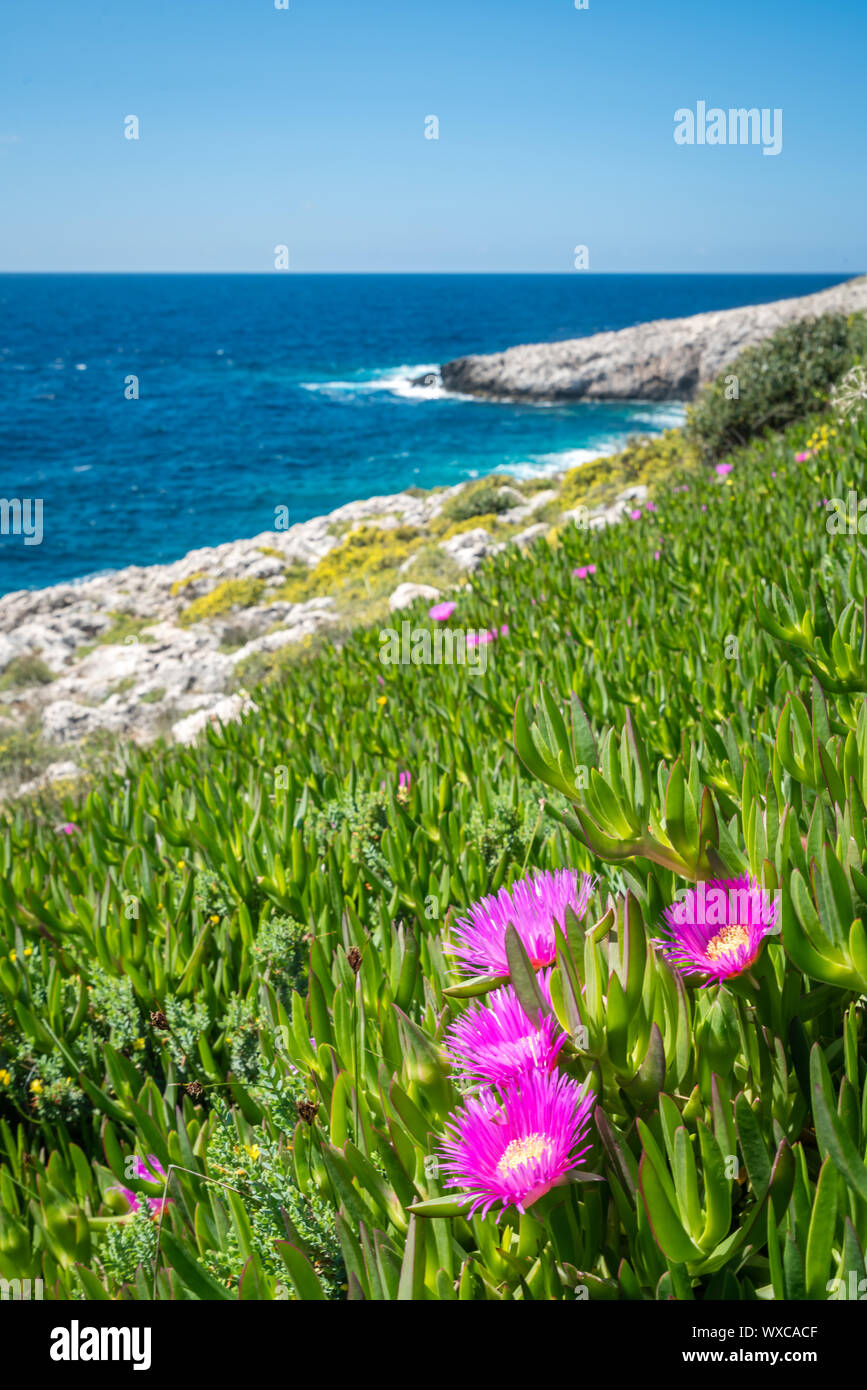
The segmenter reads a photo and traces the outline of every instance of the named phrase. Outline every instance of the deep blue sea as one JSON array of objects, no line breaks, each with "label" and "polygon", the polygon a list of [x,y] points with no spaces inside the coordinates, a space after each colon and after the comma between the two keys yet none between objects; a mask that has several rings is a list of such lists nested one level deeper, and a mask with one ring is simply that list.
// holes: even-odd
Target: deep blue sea
[{"label": "deep blue sea", "polygon": [[[276,506],[288,506],[291,521],[305,520],[355,498],[453,482],[497,470],[531,474],[565,467],[613,448],[632,433],[653,433],[681,419],[677,406],[581,404],[548,407],[489,403],[409,389],[409,378],[461,354],[499,350],[518,343],[571,338],[641,322],[810,293],[845,279],[847,275],[586,275],[302,276],[274,273],[267,275],[0,275],[0,498],[43,499],[43,541],[29,546],[20,535],[0,535],[0,591],[40,586],[134,563],[168,562],[195,548],[272,530]],[[127,399],[129,377],[138,379],[138,399]]]}]

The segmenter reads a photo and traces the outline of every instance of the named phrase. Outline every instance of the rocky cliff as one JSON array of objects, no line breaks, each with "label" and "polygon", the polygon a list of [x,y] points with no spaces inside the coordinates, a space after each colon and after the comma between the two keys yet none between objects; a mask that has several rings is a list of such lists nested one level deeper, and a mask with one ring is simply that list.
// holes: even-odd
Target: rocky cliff
[{"label": "rocky cliff", "polygon": [[867,310],[867,276],[809,296],[674,319],[655,321],[574,340],[517,346],[498,354],[467,356],[442,365],[442,386],[454,392],[496,399],[555,400],[690,400],[700,386],[712,379],[744,349],[773,334],[780,327],[795,320],[833,312],[848,313]]}]

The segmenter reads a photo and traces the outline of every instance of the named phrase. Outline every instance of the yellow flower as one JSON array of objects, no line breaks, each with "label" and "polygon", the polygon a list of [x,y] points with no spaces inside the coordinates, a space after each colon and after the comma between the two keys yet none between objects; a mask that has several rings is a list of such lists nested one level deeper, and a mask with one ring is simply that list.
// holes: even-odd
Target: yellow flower
[{"label": "yellow flower", "polygon": [[254,1144],[255,1145],[244,1145],[243,1148],[251,1160],[255,1162],[259,1160],[260,1154],[259,1146]]},{"label": "yellow flower", "polygon": [[14,963],[17,959],[17,954],[15,950],[9,952],[9,960]]},{"label": "yellow flower", "polygon": [[182,871],[185,867],[185,862],[182,860],[177,862],[177,869]]},{"label": "yellow flower", "polygon": [[143,1050],[145,1047],[145,1040],[143,1037],[139,1037],[134,1040],[133,1047],[138,1050]]},{"label": "yellow flower", "polygon": [[377,702],[378,706],[384,706],[387,702],[387,696],[381,695],[383,696],[378,697]]},{"label": "yellow flower", "polygon": [[213,914],[210,917],[211,923],[218,923],[220,920],[219,915]]},{"label": "yellow flower", "polygon": [[28,957],[32,955],[32,948],[28,947],[24,951],[24,957]]},{"label": "yellow flower", "polygon": [[43,1091],[43,1083],[38,1079],[34,1079],[30,1085],[30,1091],[35,1095],[40,1095]]},{"label": "yellow flower", "polygon": [[0,1069],[0,1085],[7,1086],[11,1083],[11,1073],[5,1069]]}]

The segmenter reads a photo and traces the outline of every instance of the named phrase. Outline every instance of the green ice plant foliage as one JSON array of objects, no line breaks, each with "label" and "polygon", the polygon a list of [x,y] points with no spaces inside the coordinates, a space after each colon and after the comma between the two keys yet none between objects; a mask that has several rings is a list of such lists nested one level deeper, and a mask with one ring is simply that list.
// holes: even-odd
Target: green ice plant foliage
[{"label": "green ice plant foliage", "polygon": [[[440,1300],[858,1298],[867,1288],[867,1072],[864,1017],[867,992],[867,717],[864,637],[867,555],[860,535],[828,531],[823,499],[845,498],[866,474],[867,424],[853,417],[801,464],[814,419],[732,453],[730,473],[693,473],[657,494],[657,510],[599,533],[566,526],[547,541],[490,558],[457,595],[456,625],[497,630],[484,675],[469,681],[465,666],[383,666],[376,632],[359,631],[257,693],[258,710],[242,723],[211,728],[195,747],[127,748],[80,802],[65,802],[68,834],[39,802],[13,802],[0,816],[0,1278],[43,1278],[46,1298]],[[588,915],[561,923],[551,1006],[569,1039],[562,1066],[594,1092],[587,1181],[552,1190],[529,1214],[467,1219],[438,1167],[438,1141],[463,1096],[442,1050],[448,1023],[495,982],[464,978],[445,949],[454,917],[536,868],[593,872],[597,880]],[[780,897],[780,928],[745,975],[702,990],[670,968],[655,946],[663,911],[685,887],[748,873]],[[522,998],[536,998],[532,966],[513,953],[512,980]],[[155,1184],[136,1175],[135,1162],[153,1157],[168,1176]],[[169,1198],[160,1220],[147,1213],[146,1198]],[[138,1195],[140,1213],[128,1213],[119,1186]]]}]

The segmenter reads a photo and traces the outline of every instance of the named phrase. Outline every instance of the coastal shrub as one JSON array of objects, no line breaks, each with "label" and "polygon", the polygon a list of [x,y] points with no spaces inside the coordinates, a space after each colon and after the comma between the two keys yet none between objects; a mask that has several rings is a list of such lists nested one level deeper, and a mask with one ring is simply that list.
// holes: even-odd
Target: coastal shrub
[{"label": "coastal shrub", "polygon": [[235,665],[234,671],[233,690],[251,689],[261,684],[268,685],[287,678],[293,669],[312,660],[320,650],[338,643],[341,631],[340,625],[305,635],[299,642],[286,643],[271,651],[264,649],[254,652]]},{"label": "coastal shrub", "polygon": [[102,702],[108,699],[115,694],[123,694],[129,691],[135,686],[136,682],[135,678],[131,676],[124,678],[117,682],[107,690]]},{"label": "coastal shrub", "polygon": [[552,487],[556,487],[558,482],[558,476],[544,473],[520,478],[511,478],[509,483],[528,498],[529,498],[541,491],[546,491]]},{"label": "coastal shrub", "polygon": [[486,868],[491,871],[498,865],[503,857],[521,865],[542,819],[539,798],[525,792],[516,804],[504,793],[497,793],[487,808],[481,805],[474,805],[467,826],[468,840],[475,846]]},{"label": "coastal shrub", "polygon": [[167,1054],[166,1065],[169,1059],[180,1074],[188,1074],[199,1066],[198,1039],[207,1031],[210,1019],[207,1004],[203,1001],[195,1001],[169,996],[164,1003],[164,1010],[167,1020],[167,1028],[159,1034],[159,1042]]},{"label": "coastal shrub", "polygon": [[255,1082],[259,1074],[261,1051],[259,1039],[260,1023],[254,1000],[236,997],[229,1000],[228,1008],[220,1023],[229,1052],[229,1065],[231,1073],[245,1083]]},{"label": "coastal shrub", "polygon": [[152,1270],[157,1251],[157,1227],[148,1208],[143,1208],[131,1214],[127,1221],[110,1226],[101,1249],[101,1262],[106,1288],[116,1295],[127,1288],[135,1292],[137,1275],[141,1282],[139,1288],[147,1289],[147,1271]]},{"label": "coastal shrub", "polygon": [[35,779],[47,766],[65,756],[68,751],[44,738],[39,717],[33,714],[18,727],[0,729],[0,776],[7,787]]},{"label": "coastal shrub", "polygon": [[[250,1218],[244,1239],[234,1226],[227,1226],[223,1240],[213,1243],[205,1253],[203,1264],[223,1285],[232,1286],[237,1280],[236,1270],[248,1260],[250,1247],[262,1279],[260,1287],[268,1289],[272,1296],[288,1297],[289,1275],[274,1243],[287,1240],[287,1228],[309,1260],[311,1269],[325,1296],[334,1300],[345,1296],[346,1269],[335,1226],[334,1209],[315,1192],[300,1190],[290,1154],[273,1142],[246,1142],[227,1113],[223,1112],[221,1124],[213,1131],[207,1150],[209,1172],[226,1179],[239,1191]],[[297,1123],[297,1102],[284,1112],[289,1123]]]},{"label": "coastal shrub", "polygon": [[175,581],[170,585],[170,593],[172,597],[177,597],[187,588],[206,576],[205,571],[198,570],[183,578]]},{"label": "coastal shrub", "polygon": [[99,965],[92,970],[87,990],[90,997],[89,1011],[98,1032],[109,1041],[113,1047],[122,1050],[134,1048],[137,1042],[143,1042],[145,1030],[141,1013],[136,1003],[132,984],[128,977],[111,975]]},{"label": "coastal shrub", "polygon": [[409,581],[430,585],[444,591],[457,585],[462,577],[462,572],[453,558],[436,543],[428,543],[414,552],[410,563],[403,572],[403,578]]},{"label": "coastal shrub", "polygon": [[442,513],[452,522],[463,522],[473,518],[505,512],[518,504],[518,500],[501,489],[513,485],[510,479],[498,477],[494,475],[465,486],[461,491],[444,503]]},{"label": "coastal shrub", "polygon": [[219,584],[207,594],[200,596],[179,614],[177,621],[182,626],[189,626],[197,622],[214,618],[237,609],[252,607],[259,601],[266,587],[264,580],[251,578],[227,580]]},{"label": "coastal shrub", "polygon": [[0,691],[50,684],[56,676],[40,657],[28,653],[13,658],[8,664],[0,677]]},{"label": "coastal shrub", "polygon": [[387,863],[380,849],[382,834],[388,826],[385,789],[377,791],[346,790],[311,813],[305,826],[314,839],[320,856],[326,854],[329,845],[339,838],[345,840],[351,862],[368,866],[381,876],[387,874]]},{"label": "coastal shrub", "polygon": [[93,642],[84,644],[76,650],[76,659],[81,659],[99,646],[121,644],[132,638],[145,643],[151,643],[155,640],[151,634],[143,634],[143,629],[153,623],[153,617],[140,617],[122,610],[111,610],[108,615],[113,621]]},{"label": "coastal shrub", "polygon": [[449,539],[454,536],[479,528],[486,530],[492,533],[497,532],[508,535],[508,527],[504,525],[500,519],[500,513],[488,512],[489,513],[471,514],[459,520],[452,520],[443,513],[438,517],[434,519],[431,529],[440,541]]},{"label": "coastal shrub", "polygon": [[263,978],[267,979],[284,1005],[288,1004],[294,991],[302,991],[306,980],[307,933],[303,924],[286,914],[278,914],[261,922],[252,949],[252,955],[262,970]]},{"label": "coastal shrub", "polygon": [[[236,905],[235,896],[231,887],[219,874],[210,869],[199,869],[194,872],[194,887],[192,905],[198,911],[201,921],[216,923],[232,915]],[[185,863],[182,868],[176,868],[173,875],[178,893],[182,891],[186,876],[190,871]]]},{"label": "coastal shrub", "polygon": [[561,510],[569,510],[581,505],[591,508],[612,503],[620,491],[632,486],[645,485],[651,495],[662,485],[671,483],[697,466],[697,455],[694,447],[681,430],[670,429],[655,438],[632,438],[623,449],[614,454],[602,456],[569,470],[564,476],[560,492]]},{"label": "coastal shrub", "polygon": [[283,571],[283,586],[279,595],[284,598],[290,591],[307,594],[307,583],[312,567],[302,562],[289,564]]},{"label": "coastal shrub", "polygon": [[867,354],[867,315],[826,314],[816,318],[797,321],[787,325],[762,342],[745,350],[700,392],[688,415],[687,435],[706,462],[718,462],[728,452],[767,430],[778,430],[824,406],[834,385]]},{"label": "coastal shrub", "polygon": [[402,525],[389,529],[371,525],[362,525],[349,532],[342,542],[321,559],[315,567],[285,581],[274,598],[298,602],[320,595],[331,595],[352,600],[378,597],[393,586],[394,576],[399,567],[425,540],[418,528]]},{"label": "coastal shrub", "polygon": [[241,625],[228,624],[221,629],[219,650],[223,653],[230,653],[238,650],[250,640],[251,633]]}]

